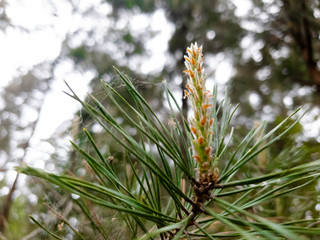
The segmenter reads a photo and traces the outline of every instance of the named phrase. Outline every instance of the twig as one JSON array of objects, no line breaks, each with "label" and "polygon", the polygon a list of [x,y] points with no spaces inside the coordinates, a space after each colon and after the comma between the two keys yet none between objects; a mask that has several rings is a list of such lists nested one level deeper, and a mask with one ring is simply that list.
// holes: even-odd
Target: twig
[{"label": "twig", "polygon": [[30,233],[22,238],[21,240],[25,240],[34,239],[34,238],[38,233],[42,231],[42,229],[40,228],[38,228],[34,230]]}]

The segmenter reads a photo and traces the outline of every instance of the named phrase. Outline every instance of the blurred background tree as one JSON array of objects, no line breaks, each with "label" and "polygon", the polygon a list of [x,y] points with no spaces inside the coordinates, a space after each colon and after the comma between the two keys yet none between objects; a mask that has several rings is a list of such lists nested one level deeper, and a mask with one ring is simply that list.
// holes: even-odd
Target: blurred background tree
[{"label": "blurred background tree", "polygon": [[[273,151],[260,156],[256,164],[249,169],[247,175],[253,174],[257,167],[261,171],[270,171],[285,164],[294,164],[295,161],[284,163],[280,156],[290,146],[299,146],[300,155],[293,151],[292,158],[298,161],[307,161],[319,157],[320,127],[319,95],[320,91],[319,54],[319,21],[320,13],[318,0],[305,0],[301,1],[287,0],[206,1],[200,2],[188,0],[155,1],[145,0],[136,1],[126,0],[95,1],[90,5],[80,1],[62,1],[54,3],[48,0],[44,0],[40,3],[49,6],[50,17],[54,19],[47,27],[52,29],[66,13],[74,25],[64,32],[59,53],[45,63],[32,65],[28,71],[19,71],[9,84],[4,87],[1,92],[0,166],[1,176],[0,206],[1,210],[0,232],[9,239],[21,239],[37,227],[31,224],[16,232],[17,226],[21,226],[17,219],[26,222],[27,214],[34,211],[35,206],[41,206],[38,216],[58,229],[59,219],[41,204],[45,202],[62,212],[70,219],[77,219],[77,209],[65,211],[65,207],[72,202],[72,198],[35,180],[31,180],[19,189],[14,182],[15,177],[10,168],[21,161],[28,161],[27,155],[32,162],[33,136],[41,119],[40,111],[45,97],[54,83],[64,79],[68,82],[71,77],[70,72],[76,73],[77,81],[90,82],[88,91],[92,91],[97,98],[104,98],[100,93],[100,78],[116,87],[118,82],[112,69],[113,64],[130,76],[143,95],[162,118],[164,122],[168,121],[168,107],[163,103],[162,80],[166,79],[181,101],[181,105],[186,117],[188,112],[187,102],[182,98],[186,79],[183,75],[183,55],[186,47],[195,41],[204,45],[208,82],[217,83],[221,89],[228,87],[233,103],[241,103],[234,123],[240,133],[253,126],[255,121],[268,120],[273,126],[298,106],[310,105],[309,112],[298,128],[274,147]],[[49,149],[43,167],[50,170],[83,176],[86,168],[81,158],[67,146],[67,138],[79,139],[82,145],[87,145],[80,130],[84,125],[96,138],[100,146],[105,146],[105,154],[115,159],[115,166],[122,167],[120,149],[101,134],[99,129],[85,112],[81,110],[74,115],[73,126],[69,118],[50,139],[42,140]],[[30,33],[45,27],[41,24],[28,28],[16,22],[10,14],[10,2],[0,1],[0,28],[5,36],[13,29]],[[320,208],[316,195],[309,197],[311,203],[303,213],[307,216],[318,217]],[[292,214],[289,210],[293,205],[288,204],[281,209],[288,214]],[[35,200],[30,196],[31,192],[39,197]],[[301,200],[291,199],[296,206]],[[117,115],[117,110],[113,109],[113,115]],[[124,119],[117,119],[125,124]],[[31,190],[22,189],[27,186]]]}]

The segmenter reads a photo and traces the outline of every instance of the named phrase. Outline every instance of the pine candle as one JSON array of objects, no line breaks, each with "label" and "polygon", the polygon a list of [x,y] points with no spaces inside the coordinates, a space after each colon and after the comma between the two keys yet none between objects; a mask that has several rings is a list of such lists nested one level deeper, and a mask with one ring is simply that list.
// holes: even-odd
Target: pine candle
[{"label": "pine candle", "polygon": [[187,48],[187,55],[184,56],[185,60],[185,65],[187,70],[183,71],[188,74],[188,78],[184,97],[190,101],[194,115],[194,116],[189,119],[193,149],[193,158],[199,165],[198,181],[202,184],[207,184],[218,179],[219,172],[217,166],[214,166],[213,161],[213,153],[212,153],[213,139],[214,132],[213,131],[214,120],[211,116],[213,106],[212,102],[213,95],[205,86],[205,78],[203,62],[202,46],[198,47],[197,43],[196,43]]}]

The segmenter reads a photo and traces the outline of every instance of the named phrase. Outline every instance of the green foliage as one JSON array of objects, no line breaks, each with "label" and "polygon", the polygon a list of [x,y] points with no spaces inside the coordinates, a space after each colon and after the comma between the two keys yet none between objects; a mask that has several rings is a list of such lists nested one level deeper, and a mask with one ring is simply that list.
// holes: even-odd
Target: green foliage
[{"label": "green foliage", "polygon": [[26,227],[26,228],[21,229],[21,226],[26,225],[29,221],[28,214],[31,209],[28,208],[28,204],[24,198],[23,196],[19,196],[14,202],[12,209],[13,209],[10,213],[10,215],[8,221],[6,232],[5,231],[6,235],[9,239],[21,239],[21,238],[29,233],[31,229]]},{"label": "green foliage", "polygon": [[87,55],[87,50],[86,52],[85,46],[80,46],[80,47],[73,49],[70,50],[70,55],[75,58],[76,62],[86,59]]},{"label": "green foliage", "polygon": [[[115,235],[115,229],[107,229],[92,211],[92,206],[102,207],[99,209],[111,209],[119,214],[120,218],[126,225],[126,232],[116,237],[120,239],[183,239],[217,239],[226,237],[230,239],[302,239],[320,234],[320,228],[315,227],[319,219],[302,219],[306,209],[300,206],[293,206],[288,202],[288,209],[294,207],[295,214],[299,219],[285,214],[274,207],[280,201],[302,193],[306,197],[315,193],[314,184],[318,181],[320,173],[320,160],[300,161],[299,148],[291,144],[289,151],[285,149],[278,157],[286,160],[293,154],[297,155],[295,164],[289,167],[285,165],[270,169],[257,169],[248,175],[243,171],[252,164],[263,163],[258,159],[266,150],[290,131],[296,131],[298,122],[303,115],[292,120],[299,110],[298,109],[269,131],[265,122],[254,128],[237,144],[233,135],[235,131],[229,126],[235,110],[227,97],[220,104],[215,100],[212,115],[215,121],[214,147],[215,151],[215,158],[219,159],[220,176],[217,182],[213,182],[209,189],[201,189],[195,178],[196,164],[192,158],[191,143],[183,134],[192,134],[175,99],[165,83],[164,87],[174,124],[167,126],[167,120],[160,119],[126,76],[116,69],[115,70],[132,99],[127,100],[107,83],[101,82],[104,91],[110,102],[122,115],[138,133],[139,138],[133,138],[130,134],[95,97],[89,94],[89,101],[84,102],[70,89],[69,95],[83,105],[84,110],[104,129],[106,136],[110,137],[124,150],[118,162],[124,163],[124,169],[117,169],[112,162],[102,151],[103,146],[98,146],[92,134],[84,128],[84,133],[93,152],[87,150],[88,146],[83,147],[74,142],[70,142],[87,163],[90,178],[54,174],[26,166],[17,168],[20,172],[46,180],[80,197],[76,202],[84,215],[91,224],[94,235],[108,240],[109,233]],[[76,239],[87,239],[79,222],[79,227],[73,228],[66,218],[64,221],[71,229]],[[57,239],[63,238],[35,219],[31,217],[33,221]],[[178,114],[183,119],[180,123],[174,110],[178,108]],[[195,201],[195,194],[203,200]],[[213,92],[217,96],[217,87]]]}]

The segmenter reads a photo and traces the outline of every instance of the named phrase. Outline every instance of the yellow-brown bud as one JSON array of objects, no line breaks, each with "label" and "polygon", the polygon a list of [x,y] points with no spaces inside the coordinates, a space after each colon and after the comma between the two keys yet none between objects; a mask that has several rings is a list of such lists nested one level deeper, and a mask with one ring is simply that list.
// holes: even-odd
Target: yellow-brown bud
[{"label": "yellow-brown bud", "polygon": [[192,126],[190,128],[192,132],[196,135],[197,134],[197,130]]},{"label": "yellow-brown bud", "polygon": [[201,119],[200,124],[202,126],[204,126],[206,122],[206,116],[205,116]]},{"label": "yellow-brown bud", "polygon": [[203,110],[207,110],[205,109],[212,107],[214,105],[210,104],[204,104],[202,107]]},{"label": "yellow-brown bud", "polygon": [[211,117],[209,124],[211,127],[214,121],[213,117],[212,119]]},{"label": "yellow-brown bud", "polygon": [[190,64],[191,62],[191,61],[188,57],[184,56],[185,60],[189,62]]},{"label": "yellow-brown bud", "polygon": [[193,155],[192,157],[198,162],[200,162],[201,159],[200,158],[198,155]]},{"label": "yellow-brown bud", "polygon": [[211,147],[207,146],[205,149],[205,154],[208,155],[209,155],[211,151]]}]

